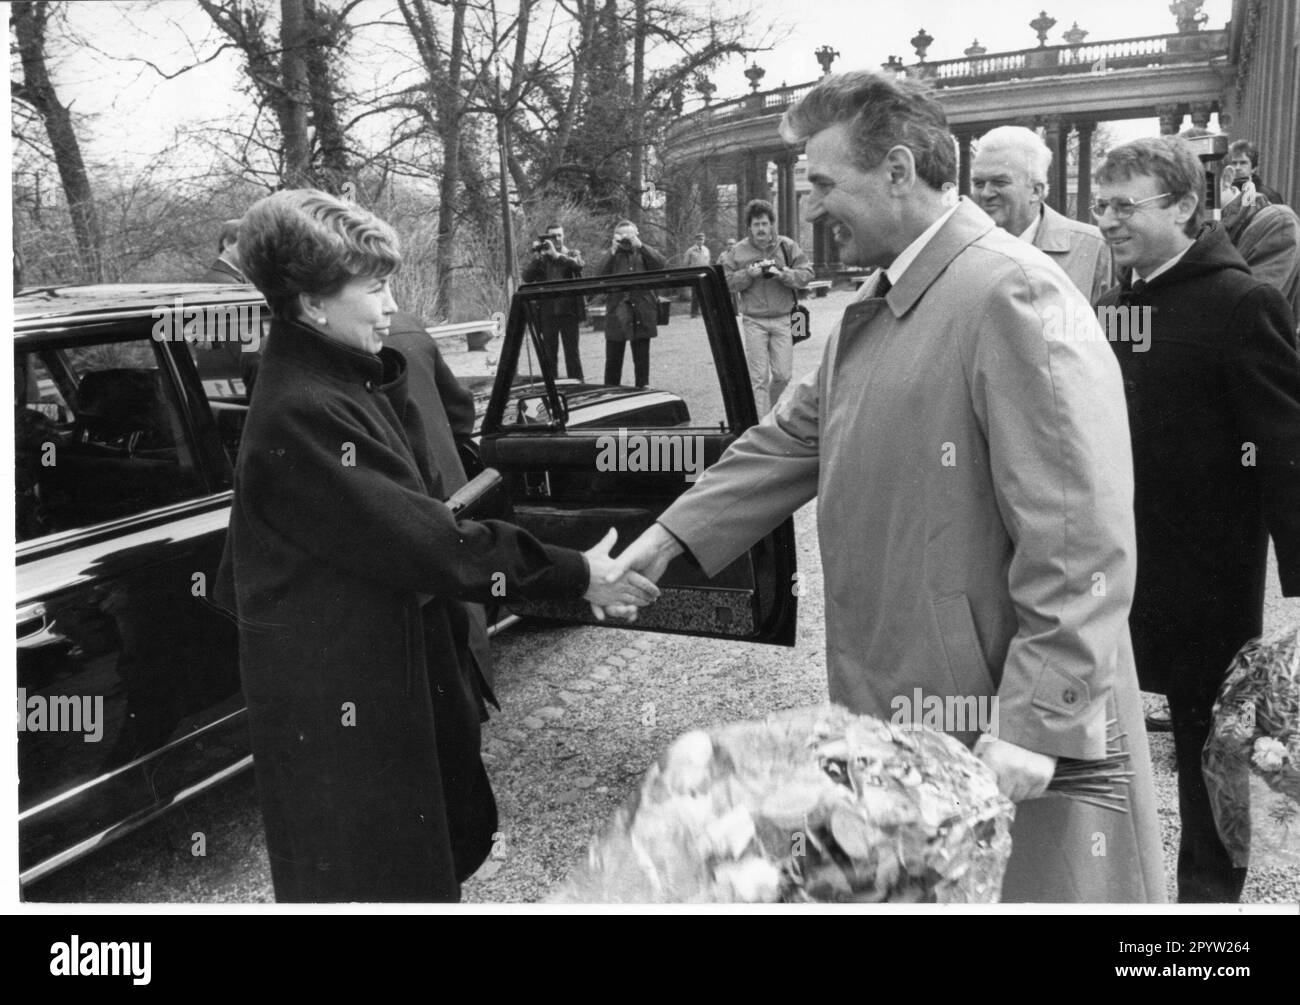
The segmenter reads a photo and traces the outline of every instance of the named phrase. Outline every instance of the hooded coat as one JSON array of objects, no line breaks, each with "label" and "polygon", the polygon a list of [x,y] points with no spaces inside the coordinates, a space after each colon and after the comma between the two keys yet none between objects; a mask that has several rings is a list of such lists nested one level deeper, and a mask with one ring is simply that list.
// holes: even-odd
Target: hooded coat
[{"label": "hooded coat", "polygon": [[457,521],[438,498],[422,417],[409,392],[406,360],[390,347],[373,355],[335,342],[304,326],[276,321],[268,339],[238,458],[229,532],[216,597],[239,616],[241,674],[276,898],[282,901],[442,901],[459,899],[459,880],[471,874],[489,852],[497,814],[478,751],[479,683],[468,648],[468,620],[463,601],[492,602],[494,585],[504,585],[506,596],[580,596],[587,586],[586,560],[579,552],[545,545],[508,523]]},{"label": "hooded coat", "polygon": [[1261,631],[1268,539],[1272,536],[1284,595],[1300,595],[1300,369],[1290,308],[1277,290],[1254,276],[1221,226],[1209,226],[1174,266],[1134,294],[1129,276],[1102,297],[1098,305],[1150,309],[1150,343],[1112,341],[1124,378],[1133,448],[1138,571],[1130,622],[1142,688],[1203,704],[1212,700],[1236,650]]}]

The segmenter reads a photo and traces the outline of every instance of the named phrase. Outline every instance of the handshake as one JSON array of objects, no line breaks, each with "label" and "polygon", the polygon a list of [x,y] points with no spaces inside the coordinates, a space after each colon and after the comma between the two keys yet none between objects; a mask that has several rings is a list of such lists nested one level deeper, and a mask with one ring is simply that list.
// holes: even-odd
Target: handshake
[{"label": "handshake", "polygon": [[679,542],[660,525],[655,523],[615,559],[608,554],[617,540],[617,531],[612,528],[598,544],[584,553],[589,569],[589,584],[584,596],[598,621],[611,617],[635,622],[639,608],[656,601],[661,593],[655,583],[662,575],[670,561],[684,550]]}]

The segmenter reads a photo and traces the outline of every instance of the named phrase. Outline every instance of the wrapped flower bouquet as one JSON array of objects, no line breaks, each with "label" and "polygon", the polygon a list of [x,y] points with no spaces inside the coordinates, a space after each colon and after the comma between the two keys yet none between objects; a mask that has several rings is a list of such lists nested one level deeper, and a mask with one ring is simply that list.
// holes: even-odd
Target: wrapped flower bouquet
[{"label": "wrapped flower bouquet", "polygon": [[591,845],[587,860],[552,899],[572,903],[865,902],[993,902],[998,898],[1009,852],[1014,806],[1000,795],[994,774],[958,741],[932,730],[901,728],[830,705],[775,714],[767,719],[685,734],[672,744],[646,774],[638,792]]},{"label": "wrapped flower bouquet", "polygon": [[1272,789],[1300,803],[1300,625],[1290,627],[1268,639],[1251,641],[1236,655],[1216,702],[1210,736],[1202,754],[1203,770],[1221,839],[1238,867],[1248,865],[1250,845],[1250,774],[1252,770]]}]

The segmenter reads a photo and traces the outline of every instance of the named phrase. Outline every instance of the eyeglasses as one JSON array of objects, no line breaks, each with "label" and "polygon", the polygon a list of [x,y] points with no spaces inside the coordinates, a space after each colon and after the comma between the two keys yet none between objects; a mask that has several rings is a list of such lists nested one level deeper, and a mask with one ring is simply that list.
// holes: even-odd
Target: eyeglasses
[{"label": "eyeglasses", "polygon": [[1117,220],[1128,220],[1142,206],[1160,199],[1170,197],[1173,193],[1163,193],[1158,195],[1137,201],[1115,198],[1107,200],[1098,200],[1090,207],[1092,215],[1096,220],[1101,220],[1108,210],[1112,211]]}]

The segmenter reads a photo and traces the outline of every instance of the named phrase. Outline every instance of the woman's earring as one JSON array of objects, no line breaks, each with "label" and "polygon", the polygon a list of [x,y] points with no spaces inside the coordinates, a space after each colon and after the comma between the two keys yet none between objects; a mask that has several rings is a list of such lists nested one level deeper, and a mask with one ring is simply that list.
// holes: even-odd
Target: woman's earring
[{"label": "woman's earring", "polygon": [[318,324],[324,325],[328,325],[328,321],[326,317],[321,317],[317,319]]}]

